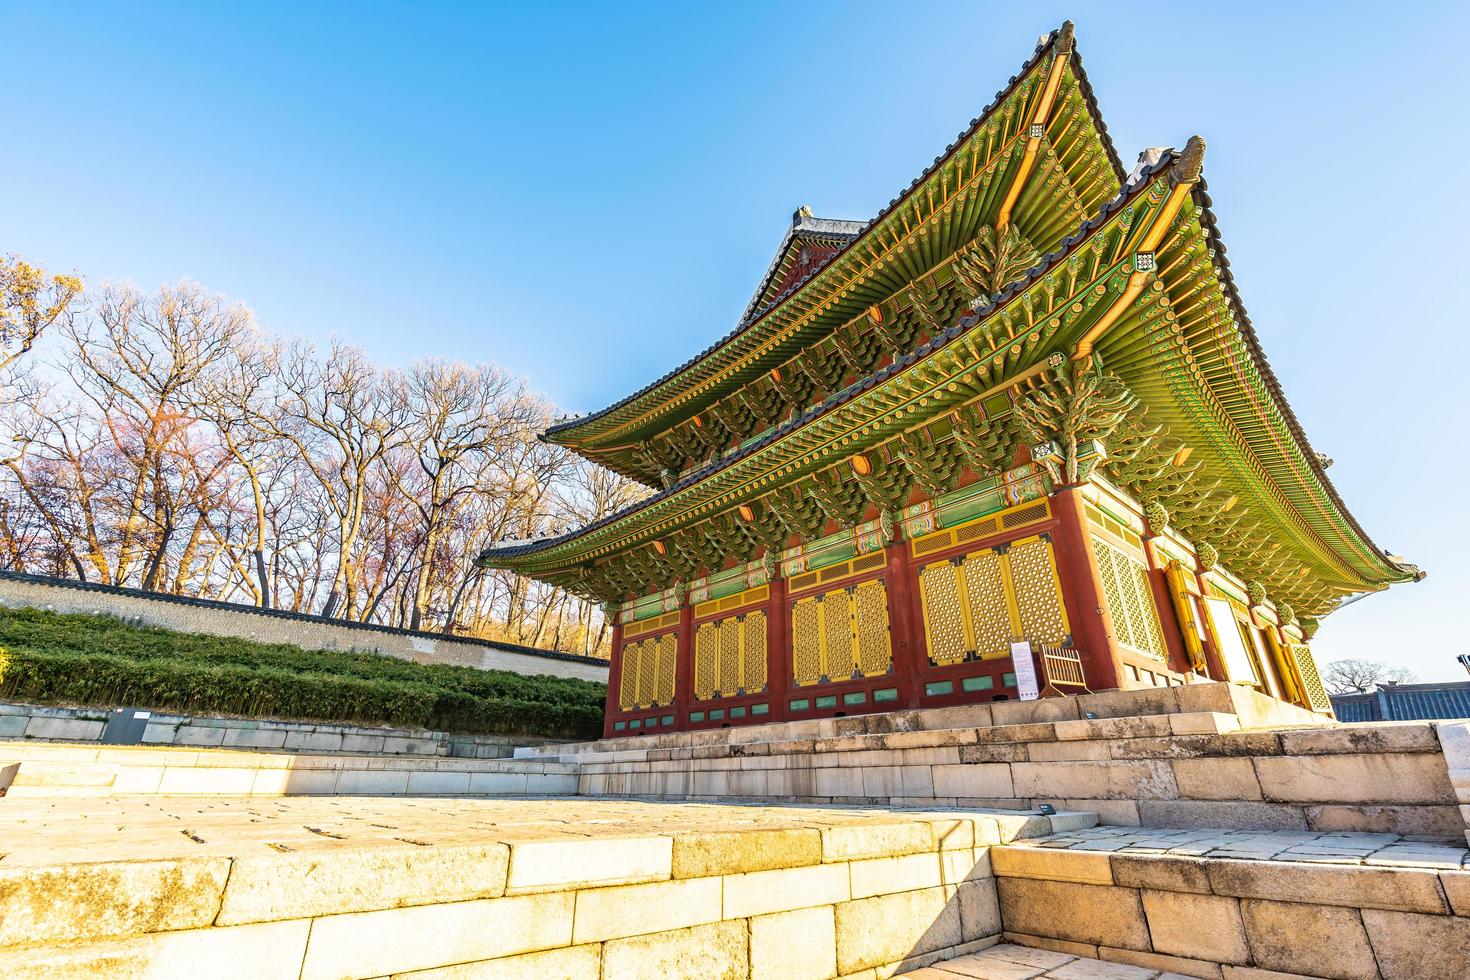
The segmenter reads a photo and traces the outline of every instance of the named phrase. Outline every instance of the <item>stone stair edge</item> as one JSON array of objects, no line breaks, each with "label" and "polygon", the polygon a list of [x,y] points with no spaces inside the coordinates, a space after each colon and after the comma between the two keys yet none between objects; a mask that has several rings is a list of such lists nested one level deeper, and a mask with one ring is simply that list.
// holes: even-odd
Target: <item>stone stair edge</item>
[{"label": "stone stair edge", "polygon": [[[979,809],[896,809],[879,817],[854,809],[852,822],[705,830],[676,828],[572,839],[558,837],[493,840],[425,846],[408,841],[364,841],[282,853],[211,853],[56,863],[0,863],[0,951],[67,942],[106,939],[107,935],[51,935],[17,941],[5,925],[7,904],[44,896],[46,918],[53,923],[84,922],[90,915],[86,905],[126,884],[137,895],[174,904],[186,916],[193,906],[230,910],[229,888],[243,877],[255,892],[267,887],[278,895],[295,890],[293,884],[323,882],[353,907],[309,910],[294,907],[254,917],[232,918],[224,912],[188,926],[178,923],[154,924],[145,932],[405,907],[494,897],[611,889],[631,885],[896,859],[914,855],[992,848],[1008,837],[1045,827],[1054,831],[1095,825],[1096,814],[1065,811],[1054,815],[993,813]],[[458,864],[462,857],[481,870],[498,864],[499,883],[484,892],[403,903],[379,866],[391,853],[392,878],[411,878],[419,867],[443,882],[443,868],[452,863],[464,873],[453,877],[473,878],[471,871]],[[597,845],[597,878],[579,878],[576,867],[553,856],[541,858],[543,847]],[[772,866],[759,845],[788,843],[793,830],[820,835],[820,848],[799,853],[787,852],[781,864]],[[570,875],[565,880],[517,882],[517,852],[529,860],[550,860],[549,873]],[[958,824],[970,823],[970,835],[949,842]],[[680,844],[695,863],[680,870]],[[710,867],[710,846],[726,849]],[[921,825],[927,829],[921,836],[903,832]],[[347,888],[337,879],[345,875],[357,884]],[[248,876],[238,874],[243,862],[251,867]],[[824,807],[826,817],[845,807]],[[990,825],[982,836],[978,823]],[[260,842],[246,838],[241,846]]]},{"label": "stone stair edge", "polygon": [[672,748],[699,748],[725,744],[752,744],[803,739],[990,728],[1077,721],[1102,721],[1176,715],[1235,715],[1240,729],[1315,729],[1340,724],[1238,685],[1210,683],[1125,691],[1110,691],[1026,701],[1012,700],[930,708],[914,708],[841,717],[780,722],[695,731],[636,736],[618,736],[590,741],[516,747],[515,757],[644,751]]}]

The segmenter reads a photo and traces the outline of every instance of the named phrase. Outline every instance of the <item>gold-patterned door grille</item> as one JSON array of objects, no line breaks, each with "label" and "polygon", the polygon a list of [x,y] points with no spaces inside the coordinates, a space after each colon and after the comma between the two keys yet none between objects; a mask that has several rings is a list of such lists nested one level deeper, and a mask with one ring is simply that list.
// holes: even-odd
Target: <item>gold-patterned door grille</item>
[{"label": "gold-patterned door grille", "polygon": [[1061,644],[1067,632],[1054,562],[1048,542],[1039,537],[1014,544],[1006,554],[1023,636],[1032,641],[1054,646]]},{"label": "gold-patterned door grille", "polygon": [[767,619],[763,609],[704,623],[696,631],[695,658],[695,697],[702,700],[761,691],[766,687],[766,639]]},{"label": "gold-patterned door grille", "polygon": [[964,592],[972,626],[968,648],[982,658],[1009,656],[1009,643],[1018,635],[1016,625],[1012,622],[1006,571],[1007,556],[998,549],[989,549],[963,557]]},{"label": "gold-patterned door grille", "polygon": [[919,570],[921,596],[930,663],[939,667],[968,660],[1009,656],[1011,641],[1025,638],[1039,644],[1060,645],[1066,641],[1069,629],[1059,587],[1050,540],[1045,534],[926,565]]},{"label": "gold-patterned door grille", "polygon": [[861,583],[852,589],[852,600],[855,640],[855,672],[865,678],[888,673],[891,669],[892,659],[886,590],[880,578]]},{"label": "gold-patterned door grille", "polygon": [[887,674],[893,668],[885,582],[879,577],[856,585],[800,599],[793,603],[791,611],[793,680],[798,687],[830,680],[843,680]]},{"label": "gold-patterned door grille", "polygon": [[822,596],[813,596],[796,601],[792,610],[792,643],[793,679],[798,686],[814,684],[820,681],[823,671],[822,632],[821,628],[822,608]]},{"label": "gold-patterned door grille", "polygon": [[624,644],[619,689],[619,707],[628,710],[671,703],[674,695],[677,660],[677,631]]},{"label": "gold-patterned door grille", "polygon": [[1115,636],[1122,645],[1159,660],[1166,660],[1166,652],[1147,568],[1142,558],[1128,553],[1100,537],[1093,536],[1093,543],[1105,599],[1112,618]]},{"label": "gold-patterned door grille", "polygon": [[1316,711],[1332,711],[1332,705],[1315,665],[1315,661],[1308,647],[1302,644],[1288,644],[1288,648],[1304,686],[1311,708]]},{"label": "gold-patterned door grille", "polygon": [[697,699],[707,699],[713,697],[718,687],[718,659],[720,636],[719,624],[715,622],[706,622],[696,629],[695,646],[694,693]]},{"label": "gold-patterned door grille", "polygon": [[637,704],[638,643],[626,643],[623,648],[619,686],[619,707],[625,711],[632,710]]},{"label": "gold-patterned door grille", "polygon": [[742,688],[748,693],[764,690],[767,684],[767,617],[763,609],[745,614],[743,628],[743,669]]},{"label": "gold-patterned door grille", "polygon": [[948,561],[934,563],[921,569],[919,577],[929,636],[929,655],[931,662],[937,665],[945,665],[962,662],[966,653],[966,636],[956,564]]}]

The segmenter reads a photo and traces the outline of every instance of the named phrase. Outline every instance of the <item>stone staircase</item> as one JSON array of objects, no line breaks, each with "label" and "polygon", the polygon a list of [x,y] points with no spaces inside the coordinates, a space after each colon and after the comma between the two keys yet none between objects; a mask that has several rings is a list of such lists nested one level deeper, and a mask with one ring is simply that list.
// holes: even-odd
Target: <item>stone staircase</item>
[{"label": "stone staircase", "polygon": [[1143,829],[1096,826],[991,849],[1005,940],[1038,952],[999,949],[908,973],[916,980],[952,980],[956,977],[1143,977],[1180,975],[1240,980],[1304,976],[1357,980],[1384,978],[1462,978],[1470,975],[1470,850],[1458,844],[1384,834]]},{"label": "stone staircase", "polygon": [[1470,727],[1461,722],[1340,725],[1233,684],[1203,685],[925,710],[517,749],[517,757],[578,764],[580,794],[652,798],[1034,809],[1041,805],[1096,812],[1105,824],[1394,833],[1460,838],[1470,818]]}]

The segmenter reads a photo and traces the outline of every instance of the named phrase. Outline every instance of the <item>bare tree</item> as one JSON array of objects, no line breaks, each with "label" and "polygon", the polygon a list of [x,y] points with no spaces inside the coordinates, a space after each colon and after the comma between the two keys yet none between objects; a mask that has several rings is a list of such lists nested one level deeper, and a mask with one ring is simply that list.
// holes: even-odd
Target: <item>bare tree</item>
[{"label": "bare tree", "polygon": [[1322,671],[1322,679],[1332,694],[1366,693],[1379,684],[1413,683],[1418,679],[1411,671],[1402,667],[1393,667],[1383,662],[1354,658],[1329,662]]},{"label": "bare tree", "polygon": [[404,412],[401,400],[360,350],[334,341],[325,360],[317,361],[308,347],[290,348],[280,366],[280,379],[285,392],[280,426],[273,434],[289,442],[318,481],[337,524],[336,563],[333,582],[322,609],[322,616],[333,616],[342,602],[345,618],[352,618],[357,596],[358,580],[355,565],[370,470],[402,439]]},{"label": "bare tree", "polygon": [[608,628],[595,604],[530,579],[481,568],[475,558],[488,541],[560,534],[635,501],[642,488],[535,438],[556,410],[495,366],[425,360],[402,374],[376,369],[360,351],[336,342],[323,355],[302,344],[286,345],[258,331],[248,310],[185,281],[146,296],[128,286],[106,286],[90,305],[77,302],[80,282],[47,275],[12,258],[0,264],[5,346],[0,373],[34,348],[38,353],[0,399],[0,434],[12,447],[0,455],[0,565],[14,569],[418,628],[606,655]]}]

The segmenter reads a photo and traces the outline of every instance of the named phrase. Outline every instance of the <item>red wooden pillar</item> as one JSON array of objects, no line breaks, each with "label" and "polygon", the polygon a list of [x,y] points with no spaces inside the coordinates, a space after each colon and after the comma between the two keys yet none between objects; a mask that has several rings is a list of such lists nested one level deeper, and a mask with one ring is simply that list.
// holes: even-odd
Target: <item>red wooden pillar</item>
[{"label": "red wooden pillar", "polygon": [[1113,628],[1101,593],[1100,576],[1087,527],[1080,487],[1058,491],[1051,498],[1052,511],[1059,521],[1056,528],[1058,572],[1068,610],[1075,645],[1081,652],[1088,684],[1094,691],[1121,687],[1122,665],[1118,649],[1113,641]]},{"label": "red wooden pillar", "polygon": [[886,546],[887,560],[885,576],[895,680],[899,691],[899,705],[905,707],[918,707],[919,701],[917,685],[922,666],[919,661],[925,654],[925,644],[920,636],[914,591],[915,581],[910,562],[909,547],[905,541],[899,540]]},{"label": "red wooden pillar", "polygon": [[679,610],[676,646],[676,671],[674,701],[672,709],[675,713],[675,730],[683,730],[687,727],[689,706],[693,698],[694,639],[693,616],[693,605],[686,600]]},{"label": "red wooden pillar", "polygon": [[788,712],[788,693],[792,676],[792,668],[790,658],[790,627],[787,606],[787,583],[784,577],[774,577],[769,584],[769,598],[766,606],[767,626],[767,682],[771,705],[771,720],[785,720]]},{"label": "red wooden pillar", "polygon": [[604,737],[612,737],[614,716],[618,712],[623,651],[622,647],[623,627],[620,623],[615,623],[612,630],[609,663],[608,691],[604,719]]}]

